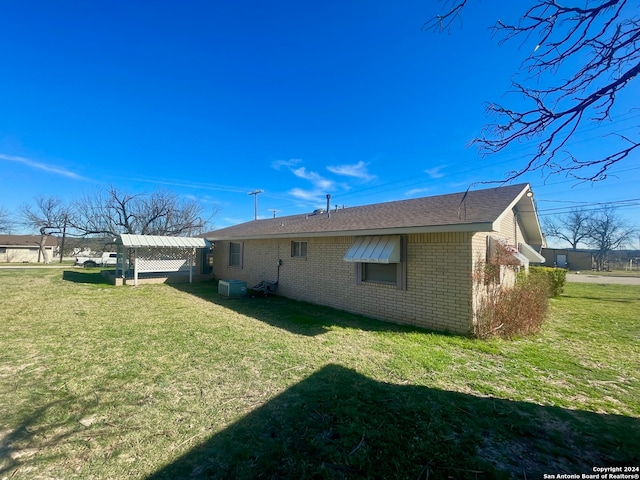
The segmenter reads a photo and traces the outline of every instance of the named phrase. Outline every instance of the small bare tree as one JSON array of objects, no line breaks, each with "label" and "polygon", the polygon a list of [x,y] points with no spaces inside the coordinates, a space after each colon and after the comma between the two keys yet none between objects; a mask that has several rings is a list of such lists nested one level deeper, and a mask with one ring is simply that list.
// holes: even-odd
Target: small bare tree
[{"label": "small bare tree", "polygon": [[593,214],[591,221],[591,231],[586,242],[589,245],[595,250],[594,254],[597,270],[604,270],[606,265],[609,253],[614,250],[622,248],[630,244],[637,233],[637,229],[629,224],[619,216],[615,208],[611,207],[607,207]]},{"label": "small bare tree", "polygon": [[14,223],[8,211],[0,206],[0,233],[11,233]]},{"label": "small bare tree", "polygon": [[40,233],[39,252],[39,262],[41,257],[44,264],[50,261],[45,247],[47,238],[52,235],[62,233],[68,213],[68,208],[61,199],[54,197],[37,196],[35,206],[27,204],[20,207],[20,215],[22,218],[22,224],[29,228],[36,229]]},{"label": "small bare tree", "polygon": [[[553,0],[534,0],[517,23],[504,23],[498,19],[492,31],[501,37],[500,43],[516,39],[530,42],[530,52],[522,63],[522,71],[526,73],[524,80],[512,80],[513,90],[525,99],[528,106],[521,110],[493,103],[487,106],[488,113],[497,118],[499,122],[486,125],[481,135],[472,141],[483,155],[499,152],[511,145],[533,140],[536,144],[533,153],[521,168],[508,173],[504,181],[510,181],[528,172],[537,170],[548,173],[565,173],[582,180],[596,181],[605,179],[611,167],[627,157],[640,146],[638,131],[634,136],[614,134],[618,141],[608,144],[609,152],[597,158],[577,158],[566,149],[567,143],[579,127],[591,122],[602,122],[610,118],[619,93],[634,81],[640,72],[640,26],[639,5],[637,1],[623,0],[566,1],[569,5]],[[445,10],[425,24],[424,28],[441,31],[450,29],[459,17],[468,0],[453,0],[445,3]],[[630,111],[635,105],[625,105]]]},{"label": "small bare tree", "polygon": [[582,209],[574,209],[566,215],[561,215],[553,218],[545,217],[542,223],[543,230],[546,236],[560,239],[568,242],[573,250],[577,249],[579,244],[583,243],[590,238],[593,227],[593,219],[590,212]]}]

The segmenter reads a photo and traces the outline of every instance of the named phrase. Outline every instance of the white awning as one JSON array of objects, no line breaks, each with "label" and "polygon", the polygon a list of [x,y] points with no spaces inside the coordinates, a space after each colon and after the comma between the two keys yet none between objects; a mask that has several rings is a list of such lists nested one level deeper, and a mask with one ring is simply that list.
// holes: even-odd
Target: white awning
[{"label": "white awning", "polygon": [[531,262],[536,263],[544,263],[546,258],[539,253],[529,245],[525,243],[519,243],[518,248],[519,252],[524,256]]},{"label": "white awning", "polygon": [[211,244],[205,238],[179,237],[145,235],[121,234],[117,242],[127,248],[146,247],[158,247],[181,248],[209,248]]},{"label": "white awning", "polygon": [[399,235],[390,235],[386,236],[371,236],[359,237],[349,249],[342,260],[349,262],[376,263],[387,264],[400,262],[400,257],[401,243]]},{"label": "white awning", "polygon": [[515,252],[511,255],[515,258],[520,262],[520,265],[524,266],[528,266],[529,264],[529,259],[524,255],[518,252]]}]

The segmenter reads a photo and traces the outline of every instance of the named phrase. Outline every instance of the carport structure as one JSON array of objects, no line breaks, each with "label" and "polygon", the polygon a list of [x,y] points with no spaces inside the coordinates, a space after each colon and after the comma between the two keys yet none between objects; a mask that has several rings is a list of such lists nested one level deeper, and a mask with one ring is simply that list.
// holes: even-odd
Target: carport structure
[{"label": "carport structure", "polygon": [[158,236],[126,234],[121,234],[116,241],[118,254],[116,270],[116,277],[123,278],[133,278],[133,285],[137,286],[141,275],[149,277],[161,275],[166,276],[177,273],[188,274],[189,283],[192,283],[197,251],[204,249],[208,252],[211,247],[211,243],[203,238]]}]

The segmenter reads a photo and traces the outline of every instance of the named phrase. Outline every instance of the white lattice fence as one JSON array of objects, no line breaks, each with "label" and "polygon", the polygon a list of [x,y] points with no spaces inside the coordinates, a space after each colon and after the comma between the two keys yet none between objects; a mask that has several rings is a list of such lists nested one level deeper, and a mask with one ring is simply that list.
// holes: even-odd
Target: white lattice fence
[{"label": "white lattice fence", "polygon": [[191,249],[183,248],[139,248],[137,252],[137,268],[138,272],[170,272],[189,271],[191,264],[191,257],[192,253]]}]

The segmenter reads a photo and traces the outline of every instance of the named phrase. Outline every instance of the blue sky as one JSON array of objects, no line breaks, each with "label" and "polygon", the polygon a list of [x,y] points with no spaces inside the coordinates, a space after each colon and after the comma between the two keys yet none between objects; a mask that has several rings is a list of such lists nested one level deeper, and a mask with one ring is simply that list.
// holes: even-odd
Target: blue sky
[{"label": "blue sky", "polygon": [[[515,22],[522,12],[516,2],[471,2],[451,34],[423,31],[420,26],[438,11],[436,2],[357,0],[347,2],[237,1],[16,1],[0,0],[0,66],[0,205],[11,212],[40,195],[72,200],[110,185],[132,194],[164,188],[202,203],[206,211],[218,210],[213,223],[218,228],[254,219],[254,198],[246,194],[258,188],[265,191],[258,196],[259,218],[302,213],[326,205],[325,194],[332,194],[332,205],[351,206],[465,190],[473,182],[499,179],[522,164],[531,150],[524,144],[483,159],[466,142],[479,134],[486,121],[484,102],[503,102],[517,107],[520,98],[505,94],[530,44],[517,42],[500,46],[487,29],[498,19]],[[614,177],[594,185],[556,176],[546,178],[535,172],[520,179],[532,183],[541,216],[565,211],[572,206],[626,201],[619,212],[637,224],[640,210],[640,162],[637,153],[613,169]],[[632,110],[640,93],[637,78],[627,87],[610,122],[580,129],[570,144],[573,154],[595,156],[611,132],[637,133],[640,112]]]}]

